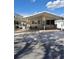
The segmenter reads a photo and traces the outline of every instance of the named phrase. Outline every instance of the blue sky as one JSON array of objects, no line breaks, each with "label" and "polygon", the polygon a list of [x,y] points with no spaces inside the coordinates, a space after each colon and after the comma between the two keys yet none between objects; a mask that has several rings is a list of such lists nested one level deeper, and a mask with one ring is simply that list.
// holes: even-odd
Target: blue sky
[{"label": "blue sky", "polygon": [[64,0],[14,0],[14,12],[19,14],[25,16],[31,15],[39,12],[45,11],[57,14],[58,15],[63,16],[64,14]]}]

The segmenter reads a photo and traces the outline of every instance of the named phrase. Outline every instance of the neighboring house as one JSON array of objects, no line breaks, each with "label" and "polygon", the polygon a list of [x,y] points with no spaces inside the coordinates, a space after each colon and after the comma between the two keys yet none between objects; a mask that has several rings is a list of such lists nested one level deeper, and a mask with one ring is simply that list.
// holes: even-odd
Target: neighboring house
[{"label": "neighboring house", "polygon": [[20,23],[19,27],[21,24],[23,30],[24,29],[28,29],[26,30],[33,29],[31,30],[35,29],[33,30],[39,29],[37,30],[45,29],[43,30],[50,29],[56,29],[58,27],[58,23],[55,22],[58,20],[64,20],[64,18],[53,14],[46,12],[42,12],[44,13],[41,13],[27,17],[22,18],[24,17],[21,18],[19,17],[16,18],[15,16],[15,20],[16,20]]},{"label": "neighboring house", "polygon": [[25,29],[22,27],[24,27],[23,23],[21,21],[23,18],[23,16],[17,14],[17,15],[14,16],[14,21],[15,29]]},{"label": "neighboring house", "polygon": [[60,20],[62,19],[58,20],[55,22],[57,24],[57,28],[60,29],[64,29],[64,20]]}]

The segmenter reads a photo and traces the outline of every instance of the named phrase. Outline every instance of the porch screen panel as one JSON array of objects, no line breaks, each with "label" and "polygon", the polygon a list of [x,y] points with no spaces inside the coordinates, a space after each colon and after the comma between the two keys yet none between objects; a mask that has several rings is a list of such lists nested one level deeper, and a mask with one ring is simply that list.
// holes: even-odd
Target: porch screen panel
[{"label": "porch screen panel", "polygon": [[49,25],[50,25],[50,20],[46,20],[46,24]]},{"label": "porch screen panel", "polygon": [[54,20],[50,20],[52,26],[53,25],[55,24]]}]

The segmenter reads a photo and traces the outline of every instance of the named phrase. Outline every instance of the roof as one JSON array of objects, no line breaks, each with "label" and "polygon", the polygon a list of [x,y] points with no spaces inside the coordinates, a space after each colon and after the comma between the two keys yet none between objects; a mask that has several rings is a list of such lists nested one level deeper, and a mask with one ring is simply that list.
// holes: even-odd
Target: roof
[{"label": "roof", "polygon": [[40,17],[44,16],[57,19],[64,19],[64,17],[58,16],[54,14],[47,12],[40,12],[42,13],[38,13],[31,16],[26,17],[26,18],[30,18],[31,19],[36,17]]}]

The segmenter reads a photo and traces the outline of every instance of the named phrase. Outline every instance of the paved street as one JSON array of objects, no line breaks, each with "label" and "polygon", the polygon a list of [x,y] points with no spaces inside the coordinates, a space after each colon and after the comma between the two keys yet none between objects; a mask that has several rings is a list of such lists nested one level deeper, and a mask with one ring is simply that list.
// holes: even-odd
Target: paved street
[{"label": "paved street", "polygon": [[54,31],[50,32],[36,32],[28,34],[24,34],[23,36],[23,34],[17,35],[15,37],[14,47],[15,53],[14,51],[15,55],[15,59],[64,59],[64,32],[62,31]]}]

